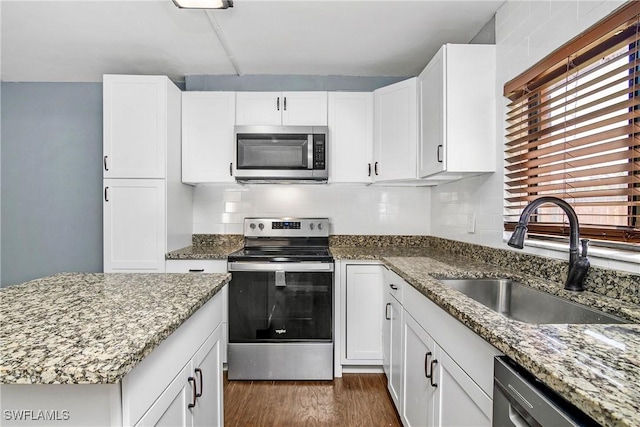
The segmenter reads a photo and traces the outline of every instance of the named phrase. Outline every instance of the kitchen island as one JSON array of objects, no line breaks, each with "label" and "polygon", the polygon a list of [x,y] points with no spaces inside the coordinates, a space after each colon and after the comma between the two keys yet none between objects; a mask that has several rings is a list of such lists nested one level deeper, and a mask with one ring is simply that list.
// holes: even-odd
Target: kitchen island
[{"label": "kitchen island", "polygon": [[[42,424],[42,419],[63,425],[127,425],[136,423],[155,404],[163,399],[172,381],[188,366],[201,360],[192,360],[204,346],[208,356],[218,345],[214,338],[221,336],[217,328],[222,321],[222,295],[218,293],[230,279],[230,274],[131,274],[63,273],[0,290],[0,381],[3,424],[27,425],[31,422]],[[210,380],[216,372],[208,372],[209,390],[221,389]],[[222,366],[216,362],[211,365],[215,371],[221,371]],[[190,387],[187,382],[183,395],[188,399]]]}]

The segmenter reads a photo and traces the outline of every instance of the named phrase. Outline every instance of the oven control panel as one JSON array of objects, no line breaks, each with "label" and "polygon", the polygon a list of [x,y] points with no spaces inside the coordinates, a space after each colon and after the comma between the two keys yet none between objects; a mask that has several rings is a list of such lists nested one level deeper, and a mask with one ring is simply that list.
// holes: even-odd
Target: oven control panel
[{"label": "oven control panel", "polygon": [[267,237],[329,237],[329,227],[330,223],[328,218],[244,218],[244,237],[251,237],[263,236]]}]

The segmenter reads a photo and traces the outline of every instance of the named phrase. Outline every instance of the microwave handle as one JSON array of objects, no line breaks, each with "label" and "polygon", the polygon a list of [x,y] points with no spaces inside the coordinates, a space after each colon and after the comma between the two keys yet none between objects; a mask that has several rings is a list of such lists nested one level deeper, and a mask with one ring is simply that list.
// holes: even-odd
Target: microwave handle
[{"label": "microwave handle", "polygon": [[312,170],[314,165],[313,163],[314,155],[313,134],[308,134],[307,149],[307,169],[311,170],[311,168]]}]

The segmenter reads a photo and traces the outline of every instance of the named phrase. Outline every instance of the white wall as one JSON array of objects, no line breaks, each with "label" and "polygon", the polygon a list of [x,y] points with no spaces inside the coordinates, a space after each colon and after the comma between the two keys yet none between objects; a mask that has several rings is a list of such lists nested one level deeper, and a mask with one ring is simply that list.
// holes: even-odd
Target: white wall
[{"label": "white wall", "polygon": [[426,235],[430,234],[430,223],[429,219],[431,191],[429,187],[386,187],[355,185],[229,185],[197,186],[194,193],[194,234],[242,234],[242,222],[244,217],[257,216],[329,217],[332,224],[331,234],[371,234]]},{"label": "white wall", "polygon": [[[504,84],[620,6],[624,1],[581,0],[561,1],[552,0],[526,1],[509,0],[498,10],[496,18],[497,72],[497,95],[498,103],[496,135],[498,173],[472,178],[436,187],[432,192],[431,215],[431,234],[441,237],[502,248],[508,248],[503,240],[503,157],[506,97],[501,96]],[[637,256],[628,257],[631,261],[624,262],[590,256],[592,264],[636,272],[640,272]],[[527,252],[564,259],[568,256],[563,251],[526,247]],[[467,232],[467,222],[474,213],[476,217],[476,231],[473,235]]]}]

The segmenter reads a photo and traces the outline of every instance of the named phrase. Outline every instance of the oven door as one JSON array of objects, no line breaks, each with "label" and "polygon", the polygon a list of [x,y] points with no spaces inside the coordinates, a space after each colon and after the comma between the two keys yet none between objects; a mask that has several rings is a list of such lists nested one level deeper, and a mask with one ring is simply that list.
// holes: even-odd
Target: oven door
[{"label": "oven door", "polygon": [[[333,263],[312,264],[312,270],[306,270],[303,263],[283,263],[245,264],[245,271],[238,271],[238,262],[234,270],[230,263],[232,278],[229,288],[229,343],[315,342],[332,342],[333,334],[332,326],[333,292]],[[320,265],[325,271],[317,270]],[[271,271],[264,270],[270,265]]]}]

